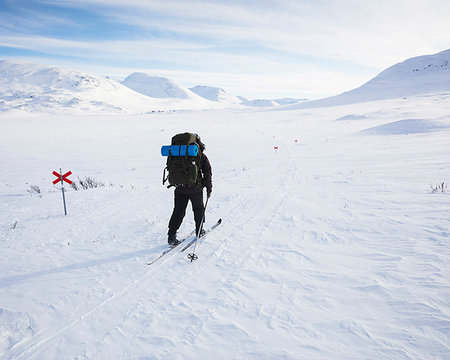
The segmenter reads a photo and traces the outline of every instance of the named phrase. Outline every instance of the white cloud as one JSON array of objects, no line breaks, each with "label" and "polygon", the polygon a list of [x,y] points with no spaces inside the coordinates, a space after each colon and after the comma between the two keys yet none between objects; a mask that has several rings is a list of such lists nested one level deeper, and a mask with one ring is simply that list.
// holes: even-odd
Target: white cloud
[{"label": "white cloud", "polygon": [[[450,2],[434,0],[334,0],[312,1],[307,0],[241,1],[130,0],[126,2],[115,0],[42,0],[41,3],[89,10],[111,21],[138,29],[132,39],[108,40],[79,39],[75,41],[53,36],[25,36],[18,31],[16,35],[0,36],[0,45],[28,49],[61,56],[72,54],[89,61],[106,62],[117,70],[120,66],[112,64],[114,59],[121,63],[121,68],[142,67],[143,62],[149,65],[142,70],[171,72],[189,80],[189,74],[194,74],[202,79],[216,79],[221,81],[218,86],[235,85],[240,77],[242,87],[250,88],[249,82],[258,83],[264,82],[279,95],[284,88],[290,95],[297,89],[298,95],[311,97],[335,94],[361,84],[388,66],[413,56],[437,52],[450,47],[449,34]],[[253,88],[254,94],[265,94],[265,89],[258,85]]]}]

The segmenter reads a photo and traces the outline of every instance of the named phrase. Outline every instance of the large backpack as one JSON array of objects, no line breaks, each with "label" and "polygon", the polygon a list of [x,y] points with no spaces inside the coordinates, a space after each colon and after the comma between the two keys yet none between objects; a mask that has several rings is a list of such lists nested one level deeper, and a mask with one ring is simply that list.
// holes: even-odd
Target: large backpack
[{"label": "large backpack", "polygon": [[[197,143],[197,135],[190,133],[181,133],[172,137],[171,145],[167,156],[166,168],[164,169],[163,180],[163,185],[167,180],[169,183],[169,187],[181,185],[188,186],[197,186],[201,187],[202,183],[201,164],[200,164],[202,153],[200,147]],[[195,151],[190,151],[191,149],[195,149]],[[166,169],[168,173],[166,178]]]}]

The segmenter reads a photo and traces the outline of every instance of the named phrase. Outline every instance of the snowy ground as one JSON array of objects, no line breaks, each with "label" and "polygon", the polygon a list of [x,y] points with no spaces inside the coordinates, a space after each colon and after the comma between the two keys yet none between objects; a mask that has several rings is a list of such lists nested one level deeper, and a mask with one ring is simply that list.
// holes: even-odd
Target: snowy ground
[{"label": "snowy ground", "polygon": [[[0,359],[427,359],[450,359],[450,186],[433,194],[430,185],[450,184],[450,94],[315,109],[266,111],[240,110],[165,113],[135,116],[75,116],[0,114]],[[213,168],[214,189],[207,213],[207,225],[223,217],[223,224],[197,247],[198,261],[191,263],[179,251],[150,267],[145,264],[165,249],[167,224],[172,208],[173,191],[160,185],[164,160],[159,154],[160,145],[169,143],[172,134],[193,130],[203,137]],[[66,195],[68,215],[64,217],[61,192],[51,185],[54,170],[73,171],[72,180],[91,176],[106,186],[77,192],[69,187]],[[190,210],[180,232],[187,233],[194,227]],[[30,194],[32,184],[39,187],[42,194]]]}]

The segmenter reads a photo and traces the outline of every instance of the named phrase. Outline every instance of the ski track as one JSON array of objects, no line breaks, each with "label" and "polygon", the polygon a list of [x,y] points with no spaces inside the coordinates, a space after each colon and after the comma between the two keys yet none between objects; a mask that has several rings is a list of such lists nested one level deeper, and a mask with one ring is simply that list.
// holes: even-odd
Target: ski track
[{"label": "ski track", "polygon": [[[8,351],[4,355],[8,358],[27,359],[31,359],[38,355],[42,348],[47,348],[51,346],[50,342],[58,342],[57,337],[64,337],[67,332],[73,330],[87,320],[97,323],[94,318],[103,315],[98,313],[102,312],[107,305],[111,311],[115,306],[114,301],[119,301],[120,298],[134,298],[129,292],[133,291],[133,295],[139,292],[139,288],[147,284],[142,284],[150,274],[157,276],[159,272],[164,271],[167,262],[171,261],[173,257],[180,256],[179,251],[174,250],[171,254],[167,255],[151,266],[149,270],[140,275],[138,279],[132,282],[113,294],[109,294],[101,299],[98,303],[87,311],[82,313],[72,313],[64,317],[58,326],[40,331],[30,338],[16,344]],[[238,215],[238,209],[242,210],[243,207],[250,206],[250,210],[255,203],[250,200],[257,197],[257,193],[256,189],[253,194],[246,197],[236,206],[231,204],[227,209],[221,209],[226,221],[239,229],[245,229],[245,225],[252,221],[259,213],[263,212],[263,207],[250,218],[244,218]],[[183,274],[176,278],[169,288],[169,292],[160,296],[161,300],[174,297],[184,285],[183,283],[188,275]],[[118,331],[125,319],[123,319],[108,332]],[[131,306],[132,309],[137,309],[140,303],[127,302],[127,306]],[[100,216],[100,221],[105,220],[109,216],[106,212]],[[85,219],[82,227],[88,227],[91,220]],[[221,233],[220,237],[227,237],[227,232]],[[263,198],[259,200],[260,205],[266,202]],[[106,340],[106,337],[98,341],[99,344]],[[135,310],[129,310],[126,317]],[[227,246],[226,241],[221,247]],[[234,232],[231,232],[230,236],[234,236]],[[193,328],[190,332],[195,332]],[[190,338],[195,338],[191,334]],[[271,196],[275,197],[276,193]],[[241,219],[240,223],[237,219]],[[118,316],[120,319],[120,312]]]},{"label": "ski track", "polygon": [[[411,211],[405,211],[400,201],[413,190],[395,179],[396,173],[391,180],[400,196],[386,189],[376,179],[388,170],[369,163],[360,169],[352,167],[358,154],[347,155],[354,146],[363,148],[359,141],[372,141],[373,153],[386,151],[374,140],[361,140],[345,136],[327,142],[317,139],[302,147],[280,140],[280,151],[256,159],[256,163],[246,168],[223,168],[213,175],[236,190],[241,183],[240,192],[222,192],[216,202],[212,200],[207,216],[210,225],[221,217],[223,222],[218,229],[199,241],[196,250],[200,260],[191,263],[177,249],[148,268],[145,263],[158,255],[164,246],[124,251],[130,244],[127,239],[117,239],[113,223],[122,224],[136,241],[155,236],[165,230],[166,217],[156,212],[150,231],[144,215],[130,222],[123,213],[111,214],[107,207],[101,211],[95,202],[88,202],[85,209],[96,213],[94,218],[79,217],[77,228],[70,228],[69,237],[75,239],[86,236],[82,229],[102,229],[87,242],[70,245],[89,255],[90,247],[112,239],[119,248],[117,256],[93,254],[79,264],[56,267],[67,255],[65,251],[52,270],[40,270],[33,278],[58,284],[76,275],[94,283],[85,294],[75,293],[73,302],[87,297],[78,307],[48,323],[46,328],[26,335],[0,355],[6,359],[38,359],[61,358],[61,352],[68,348],[67,358],[80,359],[116,358],[165,359],[223,358],[226,353],[230,358],[269,359],[321,359],[360,359],[364,358],[401,359],[447,359],[449,354],[450,295],[447,239],[449,220],[444,217],[448,199],[436,196],[434,204],[428,205],[429,196],[415,196]],[[19,275],[3,282],[3,286],[24,286],[33,276]],[[271,132],[270,125],[264,123],[255,131],[266,140]],[[140,200],[128,207],[129,212],[138,214],[146,202]],[[342,154],[328,155],[338,142]],[[338,169],[329,165],[339,160],[343,165]],[[125,201],[130,194],[124,193],[117,203]],[[412,235],[407,229],[413,226],[418,231]],[[232,349],[223,350],[224,338],[226,347],[236,344]],[[133,346],[124,346],[132,339]],[[51,252],[44,255],[53,260]],[[153,346],[158,349],[149,355]]]}]

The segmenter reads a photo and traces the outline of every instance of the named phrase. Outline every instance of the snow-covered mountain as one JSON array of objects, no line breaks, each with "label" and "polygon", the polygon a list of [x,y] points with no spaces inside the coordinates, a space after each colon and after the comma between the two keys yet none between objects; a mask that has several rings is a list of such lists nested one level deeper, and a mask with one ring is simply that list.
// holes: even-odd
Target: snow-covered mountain
[{"label": "snow-covered mountain", "polygon": [[126,86],[115,80],[97,75],[45,65],[3,60],[0,64],[0,111],[15,110],[24,110],[30,112],[52,112],[83,113],[116,112],[139,113],[164,110],[197,109],[214,108],[216,104],[208,101],[187,90],[184,94],[182,89],[177,87],[167,88],[167,96],[148,96],[131,88],[129,84],[133,79],[137,83],[136,76],[130,76]]},{"label": "snow-covered mountain", "polygon": [[218,87],[215,87],[198,85],[189,89],[192,90],[191,91],[202,97],[211,101],[226,103],[237,104],[243,101],[238,97],[229,93],[223,89]]},{"label": "snow-covered mountain", "polygon": [[248,100],[231,94],[220,88],[199,85],[189,89],[184,87],[169,79],[137,72],[130,75],[121,83],[109,78],[73,70],[64,69],[52,66],[34,64],[12,61],[0,60],[0,111],[23,110],[30,112],[100,113],[111,112],[142,113],[156,111],[188,109],[193,110],[244,106],[253,107],[284,107],[291,104],[290,109],[342,105],[383,99],[407,97],[411,95],[445,92],[450,90],[450,49],[436,54],[416,57],[404,61],[390,67],[360,87],[336,96],[313,101],[289,98]]},{"label": "snow-covered mountain", "polygon": [[281,98],[279,99],[263,99],[245,100],[241,103],[244,105],[254,107],[275,107],[287,105],[291,105],[301,103],[307,102],[309,100],[307,99],[303,99],[285,98]]},{"label": "snow-covered mountain", "polygon": [[0,110],[24,110],[33,112],[86,111],[111,111],[116,112],[133,110],[149,101],[145,97],[134,92],[114,80],[91,74],[49,66],[43,65],[9,61],[0,61]]},{"label": "snow-covered mountain", "polygon": [[265,99],[256,99],[252,100],[248,100],[243,102],[242,104],[246,106],[257,107],[275,107],[280,105],[275,100]]},{"label": "snow-covered mountain", "polygon": [[358,88],[345,92],[339,95],[313,101],[295,106],[299,108],[342,105],[368,101],[404,97],[421,94],[436,93],[450,91],[450,49],[436,54],[414,57],[394,65],[388,68],[372,79]]},{"label": "snow-covered mountain", "polygon": [[293,104],[306,100],[302,99],[283,98],[274,100],[270,99],[260,99],[250,100],[234,95],[219,87],[206,86],[202,85],[198,85],[191,88],[185,88],[174,81],[163,77],[153,76],[139,72],[135,72],[127,77],[122,84],[137,92],[153,98],[180,99],[188,99],[195,100],[204,99],[208,101],[208,105],[211,102],[225,106],[238,106],[242,105],[252,107],[272,107],[289,104]]},{"label": "snow-covered mountain", "polygon": [[273,100],[274,101],[278,104],[281,105],[287,105],[299,103],[305,102],[309,101],[309,100],[305,98],[301,99],[289,98],[282,98]]},{"label": "snow-covered mountain", "polygon": [[153,98],[171,98],[182,99],[197,98],[192,92],[173,81],[163,77],[152,76],[141,72],[136,72],[126,77],[122,84],[135,91]]}]

